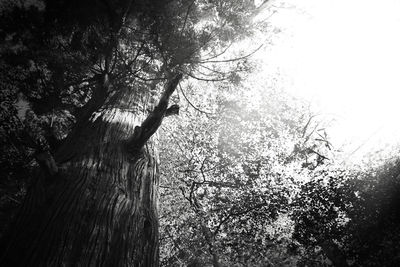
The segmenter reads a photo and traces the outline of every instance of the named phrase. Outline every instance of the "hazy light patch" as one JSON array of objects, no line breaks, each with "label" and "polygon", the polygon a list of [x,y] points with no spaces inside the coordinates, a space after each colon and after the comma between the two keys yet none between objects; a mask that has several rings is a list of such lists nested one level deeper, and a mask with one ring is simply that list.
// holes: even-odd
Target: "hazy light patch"
[{"label": "hazy light patch", "polygon": [[271,18],[271,23],[278,27],[282,28],[282,32],[273,45],[265,50],[264,59],[264,72],[272,74],[278,70],[289,80],[288,91],[309,100],[317,112],[335,118],[336,122],[330,131],[332,141],[350,153],[356,150],[361,153],[362,149],[358,149],[360,145],[364,148],[371,148],[385,143],[396,144],[400,137],[399,108],[400,96],[400,38],[398,31],[400,27],[400,1],[390,0],[375,1],[369,0],[354,0],[350,1],[340,0],[296,0],[291,2],[297,8],[282,9]]}]

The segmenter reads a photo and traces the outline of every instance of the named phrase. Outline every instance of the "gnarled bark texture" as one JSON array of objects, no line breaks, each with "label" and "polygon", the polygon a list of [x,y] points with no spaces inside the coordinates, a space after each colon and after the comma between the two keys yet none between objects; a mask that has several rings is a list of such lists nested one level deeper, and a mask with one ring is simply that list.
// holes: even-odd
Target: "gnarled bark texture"
[{"label": "gnarled bark texture", "polygon": [[0,266],[142,266],[149,267],[158,265],[158,225],[157,212],[158,160],[154,137],[150,138],[138,149],[132,149],[132,137],[135,131],[135,126],[141,125],[147,116],[148,95],[142,95],[125,90],[108,97],[101,94],[94,99],[89,111],[82,116],[83,121],[78,123],[75,130],[55,156],[56,162],[64,162],[58,169],[57,174],[51,175],[43,171],[29,192],[27,198],[14,225],[1,249]]}]

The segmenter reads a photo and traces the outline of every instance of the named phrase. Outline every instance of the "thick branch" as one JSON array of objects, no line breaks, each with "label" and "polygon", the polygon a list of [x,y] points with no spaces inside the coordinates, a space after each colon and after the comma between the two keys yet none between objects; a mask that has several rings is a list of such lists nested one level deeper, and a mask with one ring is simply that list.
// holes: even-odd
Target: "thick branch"
[{"label": "thick branch", "polygon": [[160,99],[158,105],[154,109],[143,122],[140,126],[136,126],[134,132],[133,136],[129,139],[129,148],[136,150],[140,150],[147,141],[157,130],[161,124],[163,119],[167,115],[172,115],[169,113],[177,113],[177,106],[173,105],[170,109],[167,108],[170,97],[175,90],[179,82],[182,78],[182,73],[177,74],[166,84],[165,89]]},{"label": "thick branch", "polygon": [[172,105],[167,109],[165,113],[165,117],[173,115],[179,115],[179,105],[175,104],[173,105]]}]

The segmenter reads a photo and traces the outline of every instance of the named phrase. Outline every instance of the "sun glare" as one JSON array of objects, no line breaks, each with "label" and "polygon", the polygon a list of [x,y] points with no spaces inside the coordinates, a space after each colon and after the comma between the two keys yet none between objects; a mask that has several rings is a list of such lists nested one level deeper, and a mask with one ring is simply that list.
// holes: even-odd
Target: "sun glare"
[{"label": "sun glare", "polygon": [[263,71],[268,73],[283,72],[286,79],[291,82],[287,90],[299,97],[308,99],[317,113],[336,119],[330,131],[333,142],[348,153],[352,153],[356,150],[359,155],[379,145],[393,145],[397,143],[400,131],[400,124],[398,123],[400,91],[400,76],[397,72],[400,68],[400,38],[398,34],[400,27],[400,2],[395,0],[371,1],[354,0],[350,1],[340,0],[297,0],[292,2],[293,7],[279,10],[271,19],[271,23],[282,30],[272,46],[267,48],[264,55],[265,67]]}]

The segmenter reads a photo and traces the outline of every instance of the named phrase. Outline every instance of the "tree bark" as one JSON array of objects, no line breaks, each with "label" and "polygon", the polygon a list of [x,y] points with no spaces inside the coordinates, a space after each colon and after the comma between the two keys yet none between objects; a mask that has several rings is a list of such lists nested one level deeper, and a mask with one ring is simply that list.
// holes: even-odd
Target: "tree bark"
[{"label": "tree bark", "polygon": [[146,95],[126,90],[117,93],[111,97],[93,101],[101,108],[90,116],[83,116],[86,121],[80,123],[55,156],[56,162],[66,161],[58,168],[58,172],[52,175],[42,171],[30,189],[22,208],[12,228],[1,245],[0,266],[142,266],[147,267],[158,266],[158,218],[157,213],[158,191],[158,159],[155,137],[150,138],[139,150],[132,150],[127,148],[135,129],[147,116],[148,104]]}]

